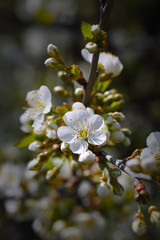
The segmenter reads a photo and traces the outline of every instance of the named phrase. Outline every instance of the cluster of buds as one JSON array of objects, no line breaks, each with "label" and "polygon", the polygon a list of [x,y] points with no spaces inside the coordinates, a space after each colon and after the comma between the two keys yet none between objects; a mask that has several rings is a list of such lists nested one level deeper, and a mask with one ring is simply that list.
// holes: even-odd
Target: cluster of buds
[{"label": "cluster of buds", "polygon": [[50,56],[50,58],[48,58],[45,62],[45,64],[46,66],[54,69],[60,71],[60,70],[64,70],[66,66],[65,65],[64,60],[60,54],[58,49],[55,45],[51,44],[49,44],[47,48],[47,51]]},{"label": "cluster of buds", "polygon": [[122,128],[120,123],[125,119],[125,117],[123,113],[119,112],[115,112],[111,113],[105,114],[104,119],[105,119],[105,123],[107,126],[110,133],[110,139],[108,143],[108,144],[113,145],[117,144],[118,143],[122,143],[126,146],[129,146],[130,144],[130,139],[129,137],[131,133],[129,129],[127,128]]},{"label": "cluster of buds", "polygon": [[[82,31],[82,32],[87,43],[86,42],[85,48],[91,53],[95,53],[98,49],[98,48],[102,49],[106,47],[106,40],[107,36],[106,32],[102,31],[99,25],[98,24],[94,25],[91,25],[85,22],[83,22],[81,27]],[[87,28],[87,32],[86,30]]]}]

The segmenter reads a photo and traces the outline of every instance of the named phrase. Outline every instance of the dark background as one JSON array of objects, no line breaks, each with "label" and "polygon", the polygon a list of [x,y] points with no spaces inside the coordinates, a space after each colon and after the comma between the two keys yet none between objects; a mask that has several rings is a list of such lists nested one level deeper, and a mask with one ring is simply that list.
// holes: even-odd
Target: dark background
[{"label": "dark background", "polygon": [[[81,21],[84,20],[94,24],[98,23],[99,19],[99,0],[45,0],[4,0],[0,2],[0,107],[1,111],[0,118],[0,147],[1,163],[8,161],[20,162],[27,161],[29,156],[26,150],[17,149],[12,146],[24,135],[19,129],[19,116],[23,112],[22,108],[25,104],[25,100],[26,93],[30,90],[39,88],[41,84],[46,84],[51,90],[58,81],[56,73],[52,70],[47,69],[43,63],[48,56],[46,50],[49,43],[57,45],[67,64],[78,64],[86,70],[86,66],[80,54],[80,50],[84,47],[84,43],[80,29]],[[122,110],[126,117],[125,126],[131,128],[132,132],[131,140],[133,144],[128,148],[118,147],[118,153],[121,157],[131,153],[136,147],[140,148],[145,147],[145,140],[149,133],[160,129],[160,39],[159,17],[160,5],[159,0],[123,0],[119,1],[114,1],[109,20],[107,24],[108,40],[108,50],[119,56],[124,66],[124,70],[120,76],[114,80],[111,86],[117,88],[119,92],[124,94],[126,102]],[[9,220],[5,214],[3,206],[4,199],[1,199],[0,206],[0,239],[5,240],[13,239],[14,234],[14,240],[38,239],[31,230],[30,223],[25,223],[17,224],[14,220]],[[147,239],[155,239],[152,235]]]}]

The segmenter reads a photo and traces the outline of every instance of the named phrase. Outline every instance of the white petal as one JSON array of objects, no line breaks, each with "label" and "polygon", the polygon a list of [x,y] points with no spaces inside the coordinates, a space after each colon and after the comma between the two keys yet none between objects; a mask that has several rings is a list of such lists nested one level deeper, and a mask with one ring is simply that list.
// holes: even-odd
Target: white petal
[{"label": "white petal", "polygon": [[58,136],[60,140],[61,140],[67,143],[70,143],[74,140],[75,134],[71,128],[66,126],[61,126],[63,127],[58,128],[57,133]]},{"label": "white petal", "polygon": [[86,110],[74,110],[76,111],[71,111],[66,113],[64,116],[64,120],[66,124],[70,126],[73,130],[77,128],[79,129],[84,123],[85,121],[86,118],[87,120],[87,114]]},{"label": "white petal", "polygon": [[70,148],[73,153],[80,154],[86,151],[88,147],[88,143],[86,141],[82,140],[76,140],[78,141],[74,141],[74,142],[70,144]]},{"label": "white petal", "polygon": [[38,90],[32,90],[34,91],[29,91],[27,94],[26,98],[28,103],[30,107],[34,107],[38,104],[36,104],[37,98],[39,94],[38,95]]},{"label": "white petal", "polygon": [[88,142],[91,144],[96,145],[100,145],[104,142],[106,141],[106,134],[104,132],[98,131],[96,131],[92,133],[91,132],[88,138]]},{"label": "white petal", "polygon": [[94,114],[94,112],[92,108],[88,107],[87,108],[86,110],[88,115],[90,116]]},{"label": "white petal", "polygon": [[72,106],[72,110],[74,111],[75,110],[85,110],[86,108],[83,103],[79,102],[75,102]]},{"label": "white petal", "polygon": [[38,93],[39,93],[43,107],[44,106],[46,107],[44,108],[43,113],[48,113],[50,111],[52,104],[51,102],[52,98],[50,91],[48,88],[49,87],[43,86],[41,86]]},{"label": "white petal", "polygon": [[96,155],[94,153],[89,150],[83,153],[79,156],[79,161],[84,163],[85,164],[93,164],[94,163],[96,159]]},{"label": "white petal", "polygon": [[93,54],[89,53],[86,49],[82,49],[81,52],[82,57],[88,62],[91,63],[92,61]]},{"label": "white petal", "polygon": [[152,132],[147,138],[147,146],[151,149],[152,153],[156,154],[157,153],[160,151],[160,132]]},{"label": "white petal", "polygon": [[141,162],[140,162],[142,167],[146,173],[152,173],[154,171],[158,170],[156,161],[154,157],[154,156],[149,148],[145,148],[141,153],[140,158]]},{"label": "white petal", "polygon": [[92,114],[88,120],[89,126],[89,132],[92,132],[93,130],[97,130],[103,127],[104,123],[104,121],[101,116],[94,114],[93,116]]}]

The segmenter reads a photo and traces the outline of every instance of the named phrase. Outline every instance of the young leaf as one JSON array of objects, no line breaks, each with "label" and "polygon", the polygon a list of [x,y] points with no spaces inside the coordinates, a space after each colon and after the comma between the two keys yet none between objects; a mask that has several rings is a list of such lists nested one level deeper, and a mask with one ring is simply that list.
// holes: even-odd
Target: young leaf
[{"label": "young leaf", "polygon": [[85,39],[87,39],[91,40],[95,37],[94,36],[91,31],[92,25],[84,21],[82,21],[81,28],[82,33]]},{"label": "young leaf", "polygon": [[34,141],[35,141],[35,140],[34,136],[30,135],[28,135],[26,136],[21,139],[20,140],[18,143],[16,143],[15,147],[19,147],[19,148],[23,147],[27,147],[28,145]]}]

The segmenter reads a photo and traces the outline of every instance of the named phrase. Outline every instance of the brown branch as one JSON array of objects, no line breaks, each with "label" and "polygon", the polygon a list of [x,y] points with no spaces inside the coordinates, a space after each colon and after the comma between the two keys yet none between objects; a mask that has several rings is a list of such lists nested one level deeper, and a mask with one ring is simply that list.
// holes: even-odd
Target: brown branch
[{"label": "brown branch", "polygon": [[[94,85],[95,81],[97,77],[97,68],[99,56],[100,53],[99,50],[97,52],[93,54],[92,62],[90,68],[88,83],[84,86],[85,92],[83,98],[83,102],[85,106],[89,106],[91,98],[91,95],[92,89]],[[109,14],[111,4],[113,0],[106,0],[103,4],[101,0],[101,5],[100,9],[101,11],[100,16],[100,20],[99,24],[102,30],[103,29],[104,29],[106,25]]]}]

